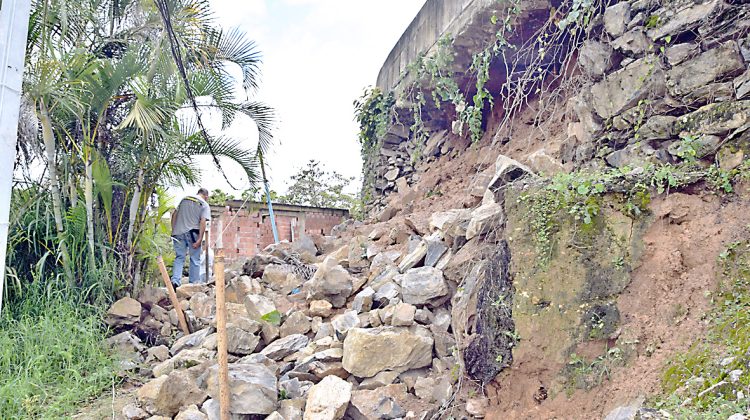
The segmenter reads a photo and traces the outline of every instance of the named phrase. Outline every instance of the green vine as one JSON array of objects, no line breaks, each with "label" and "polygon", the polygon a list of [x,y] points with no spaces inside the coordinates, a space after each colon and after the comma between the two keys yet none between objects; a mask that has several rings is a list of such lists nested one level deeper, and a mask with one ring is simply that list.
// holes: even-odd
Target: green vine
[{"label": "green vine", "polygon": [[395,103],[395,99],[392,91],[385,94],[378,88],[368,88],[359,99],[354,101],[355,115],[355,120],[360,124],[360,131],[358,137],[362,150],[363,159],[369,156],[372,151],[377,149],[380,145],[380,141],[384,136],[391,120],[392,109]]}]

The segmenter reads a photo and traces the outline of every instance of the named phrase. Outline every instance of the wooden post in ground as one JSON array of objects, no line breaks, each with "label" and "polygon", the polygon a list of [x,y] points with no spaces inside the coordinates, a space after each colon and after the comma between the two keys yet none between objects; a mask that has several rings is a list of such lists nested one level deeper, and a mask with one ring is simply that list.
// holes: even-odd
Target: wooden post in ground
[{"label": "wooden post in ground", "polygon": [[222,221],[220,217],[217,221],[217,230],[214,260],[214,266],[216,302],[216,317],[217,333],[219,388],[220,416],[220,420],[229,420],[230,393],[228,375],[228,350],[226,324],[227,320],[226,315],[224,264],[223,244],[221,232],[222,232]]},{"label": "wooden post in ground", "polygon": [[209,259],[210,235],[210,221],[206,221],[207,224],[204,238],[206,247],[205,251],[205,275],[206,283],[210,283],[210,263]]},{"label": "wooden post in ground", "polygon": [[157,262],[171,302],[177,314],[178,321],[183,332],[186,335],[190,334],[190,330],[172,284],[162,256],[161,255],[157,257]]}]

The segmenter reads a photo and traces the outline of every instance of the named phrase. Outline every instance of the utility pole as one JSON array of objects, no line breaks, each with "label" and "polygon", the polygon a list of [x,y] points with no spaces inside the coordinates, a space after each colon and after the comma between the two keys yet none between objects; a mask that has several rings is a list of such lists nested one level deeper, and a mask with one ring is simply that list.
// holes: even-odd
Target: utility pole
[{"label": "utility pole", "polygon": [[0,312],[2,308],[3,293],[5,281],[5,268],[12,184],[17,138],[17,132],[25,54],[30,10],[30,0],[0,0],[0,150],[4,151],[0,155]]}]

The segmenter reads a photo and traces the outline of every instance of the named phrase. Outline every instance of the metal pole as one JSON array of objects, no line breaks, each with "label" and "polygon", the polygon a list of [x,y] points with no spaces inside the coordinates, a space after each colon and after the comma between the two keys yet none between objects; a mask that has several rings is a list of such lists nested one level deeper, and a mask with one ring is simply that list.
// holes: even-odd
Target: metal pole
[{"label": "metal pole", "polygon": [[274,241],[277,245],[279,242],[279,238],[277,229],[273,210],[268,182],[266,175],[264,162],[263,155],[259,153],[259,161],[261,169],[263,182],[264,184],[269,212],[270,219],[274,238]]},{"label": "metal pole", "polygon": [[2,0],[0,7],[0,150],[4,151],[0,155],[0,311],[2,308],[3,292],[5,280],[5,268],[12,184],[17,138],[17,132],[25,54],[30,10],[30,0]]},{"label": "metal pole", "polygon": [[[230,395],[228,375],[228,349],[226,325],[227,321],[225,292],[224,261],[223,240],[222,235],[218,234],[216,239],[215,252],[215,262],[214,266],[216,282],[215,286],[216,300],[216,318],[218,362],[218,373],[220,412],[220,420],[229,420],[230,409]],[[217,233],[223,230],[221,215],[217,221]]]}]

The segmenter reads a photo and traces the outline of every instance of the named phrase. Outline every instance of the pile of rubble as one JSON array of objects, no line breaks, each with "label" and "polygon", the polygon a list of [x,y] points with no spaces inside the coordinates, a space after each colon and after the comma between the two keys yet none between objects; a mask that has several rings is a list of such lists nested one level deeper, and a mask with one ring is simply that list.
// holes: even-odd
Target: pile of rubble
[{"label": "pile of rubble", "polygon": [[[232,415],[238,419],[265,416],[275,419],[362,419],[429,418],[449,404],[455,407],[455,392],[465,364],[459,354],[473,345],[486,346],[494,340],[478,327],[477,301],[484,274],[478,253],[480,238],[502,224],[504,215],[492,192],[511,173],[517,173],[522,166],[504,157],[498,161],[497,174],[481,206],[475,210],[459,209],[433,214],[425,227],[414,221],[394,225],[348,227],[349,237],[304,237],[295,242],[272,245],[245,263],[241,272],[226,271],[227,328]],[[152,378],[137,391],[137,403],[126,406],[123,413],[127,419],[170,418],[180,419],[218,419],[218,376],[214,286],[210,284],[184,284],[175,290],[193,333],[183,336],[178,331],[178,319],[164,288],[145,287],[135,299],[127,297],[116,302],[107,314],[107,323],[118,333],[107,342],[123,354],[122,368]],[[474,417],[483,417],[487,399],[473,398],[459,406]],[[506,335],[496,333],[506,350],[501,356],[486,354],[493,361],[511,357]],[[491,367],[483,376],[492,378],[500,368]]]}]

